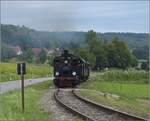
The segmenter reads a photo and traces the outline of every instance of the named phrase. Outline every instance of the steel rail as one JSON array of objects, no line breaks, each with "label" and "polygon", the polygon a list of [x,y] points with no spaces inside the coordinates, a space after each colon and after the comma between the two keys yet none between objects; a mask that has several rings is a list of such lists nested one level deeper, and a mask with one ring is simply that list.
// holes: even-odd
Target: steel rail
[{"label": "steel rail", "polygon": [[123,117],[129,117],[135,120],[142,121],[147,121],[149,120],[141,117],[126,113],[127,112],[123,112],[119,110],[117,110],[108,106],[103,105],[92,101],[83,97],[79,96],[75,91],[73,88],[72,92],[74,95],[75,96],[79,99],[83,101],[88,104],[95,106],[98,108],[100,108],[108,112],[108,111],[111,112],[116,113],[122,116]]},{"label": "steel rail", "polygon": [[64,103],[63,102],[60,98],[59,100],[58,92],[59,94],[59,89],[56,89],[58,90],[54,92],[54,97],[57,102],[66,109],[68,110],[75,115],[76,115],[83,119],[87,121],[97,121],[88,116],[74,109],[69,106],[68,106]]}]

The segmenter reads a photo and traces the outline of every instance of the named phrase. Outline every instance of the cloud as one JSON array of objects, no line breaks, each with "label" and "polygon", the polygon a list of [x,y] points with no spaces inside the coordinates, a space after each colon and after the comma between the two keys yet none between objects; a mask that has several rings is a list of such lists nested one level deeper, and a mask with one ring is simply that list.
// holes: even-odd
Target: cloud
[{"label": "cloud", "polygon": [[95,30],[100,30],[101,26],[105,26],[105,28],[106,29],[109,24],[109,28],[113,30],[115,24],[116,25],[117,25],[120,31],[119,27],[123,27],[122,23],[126,25],[128,24],[129,27],[125,26],[124,31],[132,30],[136,30],[137,26],[142,29],[140,30],[143,31],[147,31],[148,21],[148,1],[105,1],[107,2],[101,1],[48,1],[2,1],[2,6],[1,19],[2,23],[16,24],[29,26],[30,27],[41,30],[81,30],[85,28],[90,28],[90,26],[92,26],[97,29]]}]

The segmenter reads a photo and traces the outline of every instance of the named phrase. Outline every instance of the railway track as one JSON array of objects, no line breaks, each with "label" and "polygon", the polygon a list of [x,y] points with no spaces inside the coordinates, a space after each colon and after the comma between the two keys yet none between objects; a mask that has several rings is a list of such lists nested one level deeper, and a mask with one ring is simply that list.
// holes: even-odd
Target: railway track
[{"label": "railway track", "polygon": [[146,119],[139,117],[134,116],[129,114],[112,109],[95,103],[85,99],[79,96],[75,93],[73,89],[57,89],[54,94],[55,100],[65,108],[71,112],[75,115],[77,115],[83,119],[83,120],[90,121],[146,121]]}]

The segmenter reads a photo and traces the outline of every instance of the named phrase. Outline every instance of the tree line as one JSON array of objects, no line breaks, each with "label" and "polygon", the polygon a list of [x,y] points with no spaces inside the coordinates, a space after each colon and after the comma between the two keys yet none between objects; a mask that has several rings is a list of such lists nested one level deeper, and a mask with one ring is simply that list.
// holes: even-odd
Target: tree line
[{"label": "tree line", "polygon": [[[70,46],[70,42],[73,42],[80,43],[81,46],[84,46],[84,41],[86,38],[87,32],[55,32],[39,31],[32,29],[29,28],[25,26],[19,26],[11,25],[1,24],[1,39],[2,39],[1,43],[6,43],[4,44],[15,46],[19,45],[22,48],[26,47],[31,48],[45,48],[49,49],[59,47],[57,48],[62,48]],[[116,36],[128,44],[130,49],[132,49],[134,55],[139,59],[148,59],[149,53],[148,41],[149,35],[146,33],[121,33],[109,32],[107,33],[97,33],[97,36],[103,39],[105,43],[106,42],[109,42]]]},{"label": "tree line", "polygon": [[73,52],[75,54],[82,57],[83,58],[91,64],[92,69],[97,70],[101,70],[105,68],[115,67],[123,69],[125,69],[129,67],[133,67],[137,66],[138,62],[137,58],[133,55],[132,51],[125,42],[116,37],[112,39],[112,41],[107,42],[103,40],[100,36],[98,36],[96,32],[92,30],[91,30],[87,33],[85,41],[85,45],[83,46],[78,45],[74,43],[70,43],[70,48]]}]

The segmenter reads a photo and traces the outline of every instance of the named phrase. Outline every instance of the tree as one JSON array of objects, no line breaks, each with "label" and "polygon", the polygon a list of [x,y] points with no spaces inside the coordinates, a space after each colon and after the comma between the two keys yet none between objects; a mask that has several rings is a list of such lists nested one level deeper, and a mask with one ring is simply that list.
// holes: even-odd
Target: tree
[{"label": "tree", "polygon": [[95,65],[96,59],[94,54],[90,52],[89,52],[88,48],[78,48],[75,53],[77,53],[75,54],[81,57],[85,60],[89,62],[92,67],[96,66]]},{"label": "tree", "polygon": [[147,61],[142,63],[141,68],[145,70],[149,70],[149,60],[147,60]]},{"label": "tree", "polygon": [[105,52],[104,48],[100,48],[102,49],[99,49],[99,53],[96,54],[96,60],[95,69],[97,70],[101,70],[105,68],[106,66],[107,68],[108,63],[107,65],[108,62],[107,61],[106,50]]},{"label": "tree", "polygon": [[97,33],[92,30],[88,31],[88,32],[86,36],[86,42],[89,49],[89,53],[90,52],[94,53],[97,49],[97,46],[100,46],[101,44],[100,38],[98,38],[97,34],[95,34]]},{"label": "tree", "polygon": [[106,52],[104,46],[104,44],[102,38],[100,38],[97,34],[97,33],[92,30],[88,31],[86,39],[87,44],[89,51],[90,55],[91,53],[94,59],[95,58],[94,60],[96,61],[94,62],[93,60],[92,64],[93,62],[95,63],[94,65],[94,69],[102,69],[106,67],[107,65],[107,61]]},{"label": "tree", "polygon": [[93,69],[94,67],[96,62],[96,58],[94,54],[89,52],[87,56],[87,60],[91,66]]},{"label": "tree", "polygon": [[53,64],[54,57],[55,56],[51,55],[47,57],[48,60],[48,64],[52,66]]},{"label": "tree", "polygon": [[46,40],[43,46],[48,49],[52,48],[51,47],[51,42],[47,40],[47,42]]},{"label": "tree", "polygon": [[1,57],[1,61],[7,61],[12,58],[15,57],[16,57],[16,55],[14,51],[5,44],[3,42],[1,45],[1,49],[0,53]]},{"label": "tree", "polygon": [[138,66],[138,59],[133,55],[132,54],[131,61],[131,67],[135,67]]},{"label": "tree", "polygon": [[19,54],[17,58],[21,61],[27,61],[28,63],[32,63],[34,60],[34,55],[32,49],[33,48],[28,48],[22,52],[24,53],[20,55]]},{"label": "tree", "polygon": [[41,63],[45,63],[47,56],[45,51],[42,47],[42,49],[39,55],[39,60]]},{"label": "tree", "polygon": [[119,38],[114,38],[111,42],[107,44],[107,54],[108,62],[110,67],[116,67],[125,69],[125,68],[136,65],[136,59],[132,54],[130,50],[125,42],[119,40]]},{"label": "tree", "polygon": [[33,61],[33,56],[34,58],[32,48],[28,48],[26,52],[27,56],[26,54],[26,58],[27,62],[32,63]]},{"label": "tree", "polygon": [[71,41],[69,44],[69,49],[71,49],[73,51],[79,48],[81,46],[79,44]]},{"label": "tree", "polygon": [[53,48],[58,48],[59,47],[59,43],[58,40],[55,40],[55,42],[54,40],[52,44]]}]

